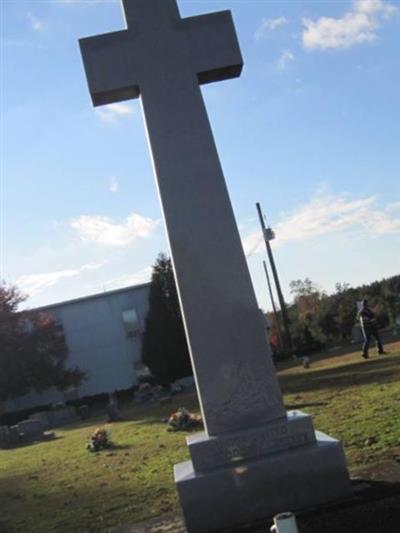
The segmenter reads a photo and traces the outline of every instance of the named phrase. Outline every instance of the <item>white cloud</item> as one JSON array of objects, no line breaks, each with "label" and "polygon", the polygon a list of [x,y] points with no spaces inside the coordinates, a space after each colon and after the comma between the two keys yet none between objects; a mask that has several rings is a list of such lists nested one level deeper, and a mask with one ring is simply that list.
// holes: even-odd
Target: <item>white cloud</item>
[{"label": "white cloud", "polygon": [[386,211],[389,212],[395,211],[399,210],[400,212],[400,201],[396,202],[395,202],[388,204],[387,208],[386,206]]},{"label": "white cloud", "polygon": [[101,216],[91,216],[83,215],[70,221],[70,225],[77,230],[81,238],[85,242],[94,242],[101,245],[115,247],[126,247],[138,239],[151,236],[158,224],[158,221],[145,217],[135,213],[131,213],[126,220],[121,222],[115,221],[109,217]]},{"label": "white cloud", "polygon": [[246,257],[249,257],[255,253],[261,252],[264,248],[261,230],[256,230],[251,233],[244,238],[242,240],[243,247]]},{"label": "white cloud", "polygon": [[[305,241],[328,234],[348,229],[363,228],[369,235],[380,235],[394,233],[400,233],[400,202],[391,204],[382,209],[378,209],[376,205],[376,196],[371,196],[358,199],[350,199],[343,195],[336,195],[325,193],[318,193],[309,202],[297,208],[291,213],[284,213],[274,228],[277,237],[276,245],[283,245],[289,242],[296,242]],[[243,239],[244,250],[247,256],[263,250],[264,245],[260,230],[256,230]]]},{"label": "white cloud", "polygon": [[341,18],[325,17],[321,17],[314,21],[310,19],[303,19],[304,28],[302,36],[303,47],[310,49],[326,49],[347,48],[359,44],[374,41],[377,37],[377,31],[381,24],[382,19],[388,19],[398,11],[397,7],[382,0],[355,0],[353,3],[353,9],[345,14]]},{"label": "white cloud", "polygon": [[111,177],[109,183],[109,191],[113,193],[114,193],[118,192],[119,188],[119,185],[117,180],[116,177]]},{"label": "white cloud", "polygon": [[101,121],[111,123],[116,121],[121,118],[132,116],[134,114],[134,110],[129,104],[121,103],[114,103],[104,106],[95,108],[95,114],[99,117]]},{"label": "white cloud", "polygon": [[26,292],[31,296],[40,292],[57,284],[64,279],[78,276],[87,271],[96,270],[102,267],[106,263],[102,262],[100,263],[91,263],[83,265],[78,268],[37,274],[33,274],[20,276],[17,280],[16,285],[20,288],[22,292]]},{"label": "white cloud", "polygon": [[31,24],[32,29],[35,31],[40,31],[44,29],[44,22],[31,13],[30,12],[26,14]]},{"label": "white cloud", "polygon": [[[382,211],[375,211],[370,214],[370,219],[365,222],[365,226],[373,233],[378,234],[383,234],[400,233],[400,202],[395,210],[394,204],[389,206]],[[395,211],[398,211],[398,217],[390,215]]]},{"label": "white cloud", "polygon": [[288,20],[283,16],[275,18],[264,18],[261,23],[261,24],[254,34],[255,41],[261,41],[265,37],[267,33],[273,31],[278,28],[286,24],[287,24]]},{"label": "white cloud", "polygon": [[378,13],[381,13],[383,16],[388,17],[392,16],[397,10],[397,7],[392,4],[387,3],[383,0],[356,0],[355,2],[356,10],[361,13],[364,13],[370,15]]},{"label": "white cloud", "polygon": [[287,65],[291,62],[295,60],[295,57],[293,53],[289,50],[283,50],[277,62],[277,68],[280,70],[285,70]]},{"label": "white cloud", "polygon": [[107,281],[100,286],[95,287],[98,291],[101,288],[111,290],[129,286],[138,285],[150,281],[152,273],[152,267],[148,266],[132,274],[130,274],[116,278]]}]

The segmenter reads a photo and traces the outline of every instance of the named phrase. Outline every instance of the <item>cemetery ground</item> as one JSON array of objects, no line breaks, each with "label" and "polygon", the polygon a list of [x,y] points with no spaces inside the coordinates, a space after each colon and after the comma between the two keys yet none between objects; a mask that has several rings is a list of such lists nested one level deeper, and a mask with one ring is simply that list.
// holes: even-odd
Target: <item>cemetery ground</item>
[{"label": "cemetery ground", "polygon": [[[0,533],[13,533],[100,532],[114,526],[139,522],[161,515],[173,516],[178,512],[179,506],[172,473],[173,464],[186,460],[188,456],[184,432],[169,433],[161,420],[181,405],[196,412],[198,408],[194,391],[174,396],[171,404],[144,404],[140,406],[123,405],[124,421],[110,425],[112,441],[117,445],[115,449],[92,453],[86,450],[87,439],[96,427],[103,425],[104,414],[99,414],[87,421],[56,429],[56,440],[0,451]],[[359,348],[314,357],[310,369],[303,369],[297,361],[279,365],[278,373],[287,409],[301,409],[313,415],[315,427],[343,441],[352,474],[366,476],[371,480],[378,479],[388,464],[393,487],[400,487],[400,469],[392,469],[390,465],[400,465],[400,341],[386,345],[389,355],[378,356],[371,350],[370,360],[361,359]],[[400,494],[398,490],[397,503],[400,507]]]}]

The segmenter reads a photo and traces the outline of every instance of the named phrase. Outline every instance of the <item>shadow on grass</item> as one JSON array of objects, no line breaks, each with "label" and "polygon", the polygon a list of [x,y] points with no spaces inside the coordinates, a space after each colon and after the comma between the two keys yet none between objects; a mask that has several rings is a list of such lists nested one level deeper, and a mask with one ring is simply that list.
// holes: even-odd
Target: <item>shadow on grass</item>
[{"label": "shadow on grass", "polygon": [[92,453],[95,454],[99,453],[101,454],[109,452],[117,452],[117,451],[133,449],[135,445],[131,444],[110,444],[108,447],[96,450],[88,450]]},{"label": "shadow on grass", "polygon": [[310,407],[320,407],[328,405],[328,402],[309,402],[305,403],[291,404],[285,405],[286,410],[297,410]]},{"label": "shadow on grass", "polygon": [[368,479],[360,479],[353,482],[353,496],[345,500],[318,507],[314,510],[299,513],[297,519],[299,527],[308,533],[337,533],[353,533],[359,531],[365,533],[398,533],[400,521],[400,482],[379,481]]},{"label": "shadow on grass", "polygon": [[[173,510],[169,493],[170,489],[165,486],[160,486],[156,479],[151,483],[141,483],[126,490],[123,484],[116,486],[114,477],[111,473],[107,480],[99,481],[95,480],[91,485],[76,485],[72,480],[69,486],[52,484],[44,477],[37,479],[34,484],[23,476],[12,476],[0,478],[0,506],[1,512],[0,533],[53,533],[57,531],[80,532],[102,532],[129,520],[139,522],[157,513],[161,515],[165,509],[169,511]],[[171,468],[171,485],[173,483]]]},{"label": "shadow on grass", "polygon": [[344,365],[339,367],[325,368],[318,370],[312,370],[299,373],[279,376],[279,380],[283,391],[286,393],[294,393],[341,387],[343,388],[358,385],[387,383],[399,380],[399,359],[390,358],[372,359],[363,362]]},{"label": "shadow on grass", "polygon": [[[311,533],[359,533],[399,533],[400,515],[400,483],[396,483],[380,481],[372,481],[367,479],[353,482],[353,496],[346,499],[319,505],[296,511],[296,520],[300,531]],[[232,529],[224,529],[218,533],[265,533],[267,524],[272,524],[273,516],[266,516],[263,520]],[[133,528],[129,531],[133,532]]]},{"label": "shadow on grass", "polygon": [[[3,451],[13,451],[17,449],[30,447],[36,445],[40,445],[49,443],[65,438],[62,436],[56,436],[55,434],[55,436],[41,440],[34,440],[26,442],[21,442],[14,444],[11,446],[7,448],[0,448]],[[2,533],[1,529],[0,528],[0,533]]]},{"label": "shadow on grass", "polygon": [[[121,487],[112,487],[111,482],[82,487],[66,487],[56,493],[47,493],[47,488],[44,483],[34,486],[27,484],[23,477],[11,477],[0,480],[0,505],[3,511],[0,523],[0,533],[16,533],[20,531],[27,533],[44,533],[58,531],[107,531],[122,524],[130,524],[128,531],[135,531],[135,524],[139,522],[145,526],[146,514],[143,509],[152,508],[148,515],[163,516],[167,513],[177,513],[174,505],[169,498],[161,504],[167,493],[158,491],[155,485],[139,486],[126,491]],[[346,499],[296,511],[299,528],[308,533],[353,533],[359,531],[365,533],[398,533],[400,520],[400,482],[377,481],[362,477],[353,482],[354,495]],[[230,533],[258,533],[265,532],[266,525],[272,522],[271,517],[266,517],[262,522],[250,524],[230,530]]]}]

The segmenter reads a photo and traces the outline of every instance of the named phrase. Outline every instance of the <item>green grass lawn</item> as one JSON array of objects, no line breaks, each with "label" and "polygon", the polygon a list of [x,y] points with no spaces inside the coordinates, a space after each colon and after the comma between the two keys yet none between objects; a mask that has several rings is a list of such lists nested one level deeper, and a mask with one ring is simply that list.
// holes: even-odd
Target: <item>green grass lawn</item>
[{"label": "green grass lawn", "polygon": [[[168,512],[174,512],[178,507],[172,472],[173,464],[188,459],[184,433],[168,433],[161,419],[181,405],[197,411],[197,402],[193,393],[176,396],[172,404],[125,408],[126,421],[109,425],[117,449],[93,454],[86,450],[87,438],[95,428],[102,424],[101,418],[56,430],[57,439],[10,450],[0,450],[0,532],[49,533],[90,532],[105,531],[110,526],[139,521]],[[373,356],[365,362],[357,352],[340,355],[325,355],[315,358],[310,369],[306,370],[296,364],[285,364],[278,372],[287,408],[304,410],[314,416],[315,427],[343,440],[351,468],[400,455],[400,342],[387,346],[391,354],[381,357]]]}]

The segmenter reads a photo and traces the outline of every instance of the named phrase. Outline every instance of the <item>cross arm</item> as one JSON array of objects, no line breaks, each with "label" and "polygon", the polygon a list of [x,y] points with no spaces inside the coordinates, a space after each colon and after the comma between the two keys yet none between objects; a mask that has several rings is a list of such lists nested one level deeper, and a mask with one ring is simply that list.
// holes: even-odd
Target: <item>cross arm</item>
[{"label": "cross arm", "polygon": [[[79,42],[88,84],[94,107],[139,97],[139,89],[138,76],[139,65],[135,68],[135,42],[126,30],[115,32],[93,37],[83,38]],[[131,68],[127,69],[126,58],[127,52],[129,55]]]},{"label": "cross arm", "polygon": [[185,31],[188,44],[191,49],[194,63],[197,73],[199,81],[202,84],[228,79],[240,76],[243,65],[243,61],[231,13],[229,10],[210,14],[182,19],[183,25]]}]

